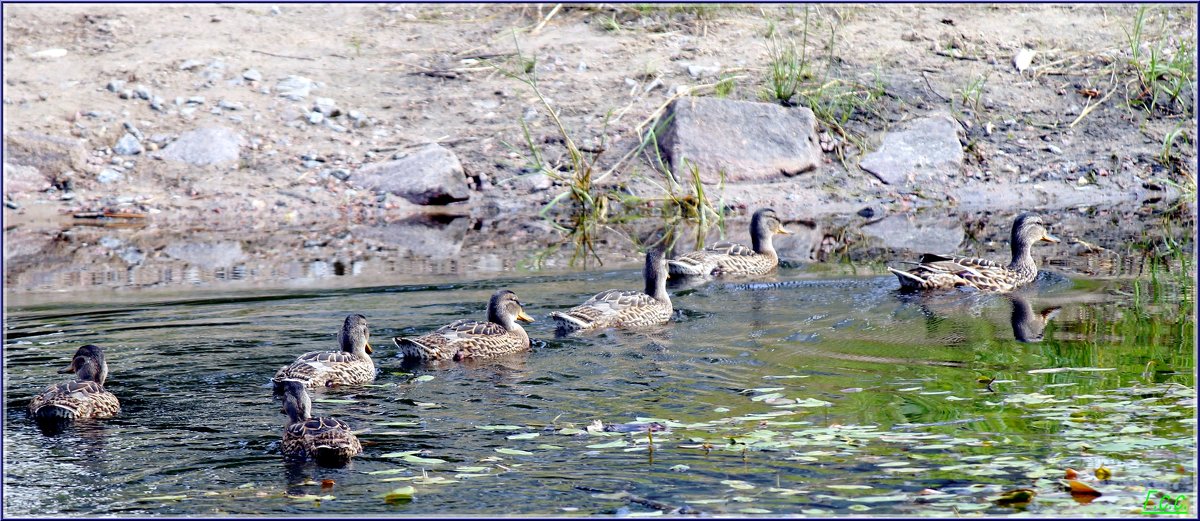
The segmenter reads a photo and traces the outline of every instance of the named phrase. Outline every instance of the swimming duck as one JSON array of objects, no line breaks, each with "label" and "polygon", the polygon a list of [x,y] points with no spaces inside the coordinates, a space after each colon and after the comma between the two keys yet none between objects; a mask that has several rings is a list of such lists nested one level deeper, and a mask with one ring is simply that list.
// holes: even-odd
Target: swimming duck
[{"label": "swimming duck", "polygon": [[338,336],[340,351],[332,352],[315,351],[303,354],[294,362],[280,369],[273,378],[277,389],[284,380],[301,380],[308,387],[340,385],[351,385],[369,383],[375,379],[375,367],[369,355],[372,351],[369,341],[369,331],[366,319],[362,314],[352,314],[347,317]]},{"label": "swimming duck", "polygon": [[1028,299],[1016,294],[1009,294],[1012,304],[1012,308],[1010,320],[1015,340],[1025,343],[1037,343],[1042,341],[1044,337],[1044,330],[1049,323],[1059,312],[1061,308],[1057,306],[1049,307],[1039,312],[1034,311]]},{"label": "swimming duck", "polygon": [[965,286],[987,291],[1006,292],[1036,279],[1038,269],[1030,253],[1033,244],[1038,241],[1058,243],[1059,239],[1048,233],[1041,218],[1034,214],[1026,213],[1017,217],[1014,222],[1011,237],[1012,260],[1007,266],[985,259],[949,255],[923,254],[916,267],[908,271],[902,271],[889,267],[889,271],[895,274],[903,290],[944,289]]},{"label": "swimming duck", "polygon": [[666,290],[667,268],[662,248],[655,248],[647,251],[643,272],[645,284],[644,292],[612,289],[596,294],[584,303],[563,312],[553,312],[548,315],[556,321],[560,333],[566,333],[614,327],[619,328],[641,327],[666,323],[673,313],[672,303]]},{"label": "swimming duck", "polygon": [[753,214],[750,224],[751,247],[731,242],[719,242],[703,250],[685,254],[669,262],[669,273],[673,276],[744,275],[760,275],[768,273],[778,266],[778,256],[772,242],[773,234],[791,234],[784,227],[773,209],[764,207]]},{"label": "swimming duck", "polygon": [[296,380],[284,380],[281,384],[283,395],[283,411],[289,418],[283,434],[282,448],[285,458],[298,461],[312,460],[323,466],[340,466],[362,452],[361,444],[348,425],[343,421],[329,417],[311,417],[311,402],[305,382]]},{"label": "swimming duck", "polygon": [[424,360],[457,360],[492,357],[530,349],[530,340],[526,331],[515,321],[534,322],[532,318],[524,313],[523,306],[514,292],[505,289],[497,291],[490,299],[487,308],[488,321],[458,320],[419,337],[396,337],[392,340],[400,349],[402,357]]},{"label": "swimming duck", "polygon": [[104,389],[103,385],[108,374],[108,367],[101,347],[89,344],[78,348],[68,366],[58,371],[59,374],[76,373],[76,380],[52,385],[32,399],[28,407],[29,416],[39,421],[65,421],[90,418],[108,418],[117,414],[120,409],[119,401],[115,395]]}]

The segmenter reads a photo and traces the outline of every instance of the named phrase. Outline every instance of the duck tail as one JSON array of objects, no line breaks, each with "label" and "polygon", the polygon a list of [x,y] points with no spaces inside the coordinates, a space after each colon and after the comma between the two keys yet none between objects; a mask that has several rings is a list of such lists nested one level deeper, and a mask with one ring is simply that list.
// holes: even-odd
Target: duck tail
[{"label": "duck tail", "polygon": [[399,349],[399,357],[406,359],[415,359],[420,360],[437,359],[437,349],[431,346],[426,345],[418,341],[420,339],[405,337],[394,337],[393,342]]},{"label": "duck tail", "polygon": [[895,274],[902,288],[918,288],[925,284],[926,280],[918,276],[908,272],[895,269],[889,266],[888,269],[891,273]]},{"label": "duck tail", "polygon": [[[698,262],[694,259],[684,257],[668,261],[668,272],[670,276],[689,277],[702,276],[706,274],[705,271],[706,264]],[[711,271],[711,266],[708,270]]]},{"label": "duck tail", "polygon": [[592,322],[583,320],[582,318],[569,313],[559,312],[552,312],[547,315],[557,323],[557,328],[561,331],[570,331],[586,329],[592,327]]},{"label": "duck tail", "polygon": [[354,454],[353,450],[348,446],[319,446],[314,448],[313,459],[318,465],[330,467],[338,467],[346,465]]},{"label": "duck tail", "polygon": [[51,404],[39,408],[33,413],[34,418],[39,421],[68,421],[73,420],[78,416],[78,411],[60,404]]}]

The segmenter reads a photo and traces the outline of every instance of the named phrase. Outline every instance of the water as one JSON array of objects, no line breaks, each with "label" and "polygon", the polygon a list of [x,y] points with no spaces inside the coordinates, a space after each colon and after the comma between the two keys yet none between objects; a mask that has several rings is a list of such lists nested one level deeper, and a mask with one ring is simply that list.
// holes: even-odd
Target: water
[{"label": "water", "polygon": [[[719,282],[674,292],[677,320],[659,330],[556,339],[546,313],[577,304],[602,288],[640,288],[638,271],[626,269],[475,281],[447,276],[435,284],[173,295],[149,301],[129,296],[84,303],[42,302],[31,296],[10,304],[6,326],[5,511],[6,515],[625,515],[685,507],[709,514],[932,515],[1015,512],[989,499],[1014,488],[1032,488],[1039,494],[1025,509],[1040,515],[1128,514],[1142,507],[1147,489],[1193,494],[1196,452],[1193,281],[1175,276],[1091,280],[1065,277],[1052,269],[1018,297],[959,292],[934,298],[901,297],[890,275],[846,276],[810,268],[788,269],[762,283]],[[368,316],[379,376],[374,386],[316,391],[313,413],[341,418],[360,430],[365,452],[344,470],[285,465],[279,452],[283,417],[268,382],[277,369],[305,351],[334,348],[336,330],[349,312]],[[411,367],[400,364],[391,336],[421,333],[460,317],[483,318],[486,298],[501,286],[515,290],[537,322],[526,327],[535,340],[533,352],[496,361]],[[123,401],[119,417],[46,435],[24,417],[29,396],[63,377],[55,373],[84,342],[106,346],[111,370],[108,388]],[[1069,466],[1087,477],[1101,464],[1114,472],[1111,482],[1089,482],[1104,493],[1089,503],[1058,490],[1055,483]],[[655,420],[672,426],[668,432],[637,433],[587,433],[591,423],[618,424]],[[414,500],[388,503],[381,495],[411,484]],[[1038,318],[1051,307],[1048,325],[1021,320],[1029,309]]]}]

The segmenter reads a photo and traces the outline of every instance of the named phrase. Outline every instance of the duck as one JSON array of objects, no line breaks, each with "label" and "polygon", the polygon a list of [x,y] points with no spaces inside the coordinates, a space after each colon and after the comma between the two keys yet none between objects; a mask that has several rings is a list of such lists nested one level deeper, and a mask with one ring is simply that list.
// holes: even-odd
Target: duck
[{"label": "duck", "polygon": [[73,381],[58,383],[50,386],[33,398],[28,406],[28,415],[38,421],[68,421],[93,418],[100,419],[114,417],[120,410],[120,403],[115,395],[103,387],[108,374],[108,367],[103,350],[100,346],[89,344],[78,348],[74,354],[71,363],[66,367],[57,371],[60,374],[75,373],[76,377]]},{"label": "duck", "polygon": [[703,250],[687,253],[669,262],[669,274],[674,277],[683,277],[735,275],[764,275],[777,268],[779,260],[771,238],[776,234],[792,234],[782,224],[774,209],[764,208],[756,211],[751,218],[750,225],[751,247],[731,242],[719,242]]},{"label": "duck", "polygon": [[279,369],[273,378],[277,390],[284,380],[300,381],[310,388],[340,385],[358,385],[372,382],[376,375],[375,366],[370,356],[373,351],[369,341],[370,334],[366,318],[360,314],[351,314],[345,319],[338,336],[339,351],[316,351],[303,354],[292,363]]},{"label": "duck", "polygon": [[564,334],[608,328],[633,328],[664,324],[668,322],[673,313],[672,301],[666,290],[667,264],[662,247],[647,250],[643,272],[645,286],[643,291],[610,289],[595,295],[582,304],[566,311],[549,313],[549,317],[556,321],[558,333]]},{"label": "duck", "polygon": [[1031,213],[1023,213],[1014,220],[1011,236],[1012,260],[1007,266],[987,259],[949,255],[929,254],[922,255],[916,267],[904,272],[888,266],[888,270],[898,278],[902,291],[927,290],[966,287],[993,292],[1007,292],[1036,279],[1038,268],[1031,255],[1032,246],[1039,241],[1058,243],[1059,239],[1048,233],[1041,217]]},{"label": "duck", "polygon": [[283,398],[283,411],[288,417],[282,440],[282,451],[286,459],[293,461],[306,461],[311,460],[322,466],[343,466],[353,457],[363,452],[361,444],[347,423],[332,417],[311,417],[311,399],[307,391],[308,386],[304,380],[286,380],[281,383]]},{"label": "duck", "polygon": [[518,321],[531,323],[535,320],[524,312],[524,305],[513,291],[502,288],[492,295],[487,306],[487,322],[462,319],[457,320],[434,331],[418,337],[396,337],[392,340],[399,349],[402,358],[428,361],[461,360],[495,357],[527,350],[531,347],[530,337]]}]

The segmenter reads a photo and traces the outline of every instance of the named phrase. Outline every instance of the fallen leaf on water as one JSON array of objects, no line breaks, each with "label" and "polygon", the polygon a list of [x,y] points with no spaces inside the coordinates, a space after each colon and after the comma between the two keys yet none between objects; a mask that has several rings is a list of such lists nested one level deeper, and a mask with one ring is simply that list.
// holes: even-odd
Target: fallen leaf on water
[{"label": "fallen leaf on water", "polygon": [[414,487],[410,486],[404,486],[392,490],[381,496],[387,503],[412,501],[415,491]]},{"label": "fallen leaf on water", "polygon": [[435,376],[431,375],[421,375],[414,379],[415,382],[426,382],[435,379]]},{"label": "fallen leaf on water", "polygon": [[1035,490],[1022,488],[1003,492],[997,496],[987,498],[1001,506],[1020,506],[1027,505],[1037,494]]},{"label": "fallen leaf on water", "polygon": [[475,428],[483,430],[506,431],[507,430],[520,430],[524,427],[513,425],[478,425]]},{"label": "fallen leaf on water", "polygon": [[444,460],[433,458],[426,458],[410,454],[401,457],[404,461],[420,465],[433,465],[447,462]]},{"label": "fallen leaf on water", "polygon": [[502,454],[513,455],[533,455],[532,452],[522,450],[506,448],[496,448],[495,451]]},{"label": "fallen leaf on water", "polygon": [[142,502],[169,501],[178,501],[182,500],[187,499],[187,495],[166,495],[162,496],[153,496],[140,498],[135,501]]},{"label": "fallen leaf on water", "polygon": [[332,489],[335,484],[335,480],[331,479],[322,479],[321,486],[322,490]]},{"label": "fallen leaf on water", "polygon": [[1065,474],[1065,478],[1068,479],[1074,479],[1078,477],[1078,473],[1075,469],[1067,468]]},{"label": "fallen leaf on water", "polygon": [[1066,490],[1070,492],[1072,496],[1080,497],[1081,496],[1091,496],[1093,497],[1102,495],[1101,492],[1084,482],[1077,480],[1068,479],[1061,483]]},{"label": "fallen leaf on water", "polygon": [[536,438],[541,434],[534,432],[529,433],[523,433],[511,435],[507,436],[506,439],[513,440],[522,440]]},{"label": "fallen leaf on water", "polygon": [[755,488],[755,486],[747,482],[739,480],[722,480],[720,483],[731,487],[732,488],[740,490],[746,490]]},{"label": "fallen leaf on water", "polygon": [[1104,481],[1111,479],[1112,475],[1112,471],[1106,467],[1102,465],[1096,469],[1094,473],[1097,479]]}]

